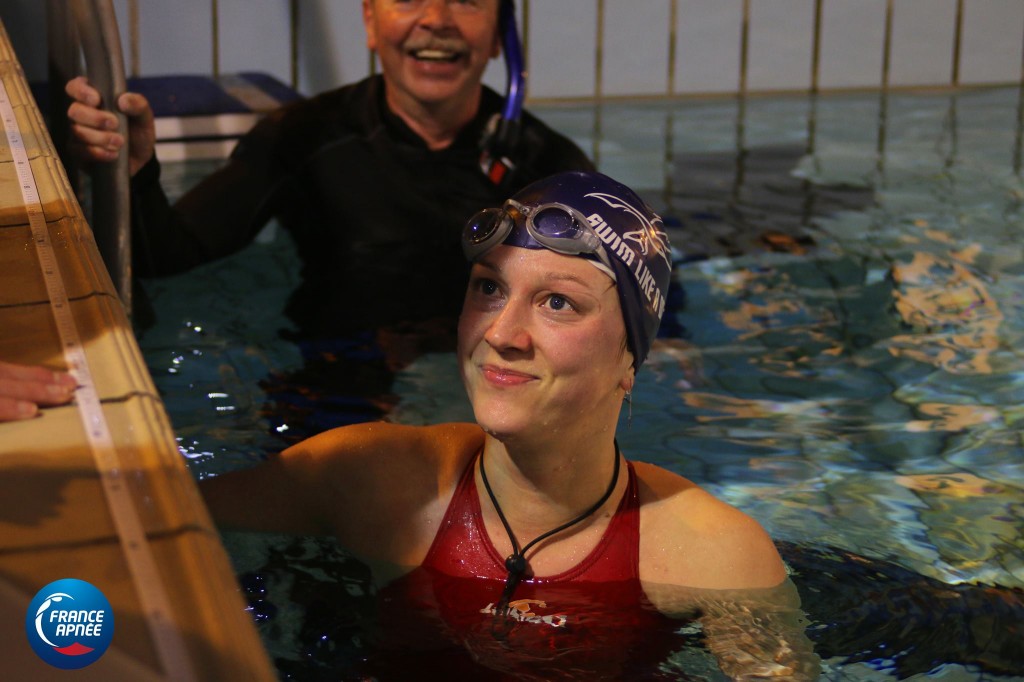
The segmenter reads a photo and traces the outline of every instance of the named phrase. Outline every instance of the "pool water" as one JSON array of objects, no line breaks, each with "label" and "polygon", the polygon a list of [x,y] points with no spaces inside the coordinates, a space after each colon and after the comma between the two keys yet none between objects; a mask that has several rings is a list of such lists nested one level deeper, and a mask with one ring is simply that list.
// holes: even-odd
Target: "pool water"
[{"label": "pool water", "polygon": [[[570,135],[610,174],[635,187],[664,216],[677,251],[677,292],[660,340],[638,378],[630,417],[624,413],[618,436],[626,456],[659,464],[690,478],[757,518],[777,541],[801,593],[825,679],[1024,680],[1024,320],[1024,186],[1021,174],[1021,97],[1015,88],[945,94],[855,95],[563,106],[536,109],[547,122]],[[145,282],[155,318],[142,329],[140,341],[192,471],[200,478],[251,464],[325,422],[318,404],[345,405],[345,390],[294,389],[286,401],[268,389],[304,364],[298,348],[278,335],[290,323],[279,313],[296,281],[296,256],[287,237],[271,229],[242,253],[182,276]],[[224,536],[265,641],[284,679],[338,679],[364,652],[370,590],[365,568],[327,540]],[[389,393],[387,419],[410,424],[472,419],[450,353],[422,355],[398,375]],[[696,645],[665,662],[668,676],[720,679]],[[164,180],[181,190],[209,168],[166,167]]]}]

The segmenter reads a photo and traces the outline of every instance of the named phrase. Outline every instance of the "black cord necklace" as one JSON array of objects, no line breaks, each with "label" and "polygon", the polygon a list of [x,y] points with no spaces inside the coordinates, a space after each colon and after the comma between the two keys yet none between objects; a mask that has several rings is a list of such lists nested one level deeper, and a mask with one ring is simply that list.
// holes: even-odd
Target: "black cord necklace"
[{"label": "black cord necklace", "polygon": [[497,615],[507,615],[511,598],[519,582],[525,574],[528,567],[525,555],[528,550],[540,541],[569,528],[581,522],[596,512],[610,497],[617,482],[620,466],[620,454],[618,445],[615,440],[615,458],[613,475],[606,491],[596,503],[574,519],[536,537],[521,549],[503,512],[491,488],[485,471],[483,449],[480,456],[480,470],[483,483],[493,505],[508,535],[513,551],[505,560],[505,566],[509,573],[502,595],[493,612]]}]

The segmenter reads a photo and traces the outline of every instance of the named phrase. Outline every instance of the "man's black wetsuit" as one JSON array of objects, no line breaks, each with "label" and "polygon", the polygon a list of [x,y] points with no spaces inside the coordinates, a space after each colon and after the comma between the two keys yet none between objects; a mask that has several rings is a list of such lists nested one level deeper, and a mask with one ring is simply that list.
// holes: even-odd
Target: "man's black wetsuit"
[{"label": "man's black wetsuit", "polygon": [[232,253],[247,245],[270,218],[276,216],[293,235],[303,263],[302,284],[293,295],[286,311],[305,336],[331,335],[403,321],[458,316],[468,270],[458,237],[466,220],[481,208],[500,205],[508,196],[534,180],[559,171],[594,168],[579,147],[525,112],[518,145],[511,156],[517,167],[497,186],[479,168],[480,140],[490,116],[500,111],[503,99],[494,91],[484,87],[479,113],[448,148],[434,152],[385,105],[383,78],[377,76],[288,106],[264,119],[238,145],[227,164],[170,207],[159,183],[159,166],[153,161],[133,178],[135,269],[142,276],[172,274]]}]

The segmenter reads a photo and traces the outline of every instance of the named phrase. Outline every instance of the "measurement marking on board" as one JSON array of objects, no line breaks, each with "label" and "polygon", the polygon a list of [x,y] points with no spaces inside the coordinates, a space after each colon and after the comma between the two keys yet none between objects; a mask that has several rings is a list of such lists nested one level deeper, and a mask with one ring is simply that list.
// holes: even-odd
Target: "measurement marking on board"
[{"label": "measurement marking on board", "polygon": [[174,625],[170,603],[166,594],[139,515],[124,480],[125,473],[120,463],[70,308],[66,290],[49,235],[36,184],[22,136],[5,84],[0,78],[0,114],[19,181],[32,235],[67,366],[79,385],[75,392],[78,409],[97,467],[117,532],[162,668],[170,680],[196,680],[183,638]]}]

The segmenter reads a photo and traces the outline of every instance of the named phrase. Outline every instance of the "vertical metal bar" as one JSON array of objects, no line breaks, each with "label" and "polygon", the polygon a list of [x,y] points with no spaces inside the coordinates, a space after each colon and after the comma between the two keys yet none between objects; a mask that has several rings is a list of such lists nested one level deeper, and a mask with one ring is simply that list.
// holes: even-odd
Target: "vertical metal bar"
[{"label": "vertical metal bar", "polygon": [[876,150],[876,170],[884,180],[886,136],[888,112],[888,104],[891,64],[893,13],[893,6],[894,0],[887,0],[886,7],[883,42],[883,60],[882,67]]},{"label": "vertical metal bar", "polygon": [[745,143],[745,130],[748,77],[750,15],[750,0],[744,0],[742,9],[740,47],[740,66],[735,139],[736,147],[735,161],[736,165],[732,190],[733,200],[738,202],[742,193],[742,187],[745,181],[745,170],[747,154]]},{"label": "vertical metal bar", "polygon": [[128,6],[130,63],[129,72],[132,77],[137,77],[141,74],[140,63],[140,20],[139,9],[137,0],[129,0]]},{"label": "vertical metal bar", "polygon": [[[665,124],[665,132],[663,166],[663,200],[666,206],[666,210],[671,210],[674,161],[674,108],[670,105],[667,110]],[[675,95],[676,50],[678,11],[678,0],[669,0],[669,33],[667,81],[666,86],[668,95]]]},{"label": "vertical metal bar", "polygon": [[[811,86],[808,95],[810,103],[807,115],[807,143],[805,154],[817,168],[817,160],[813,153],[817,147],[818,121],[818,92],[821,67],[821,0],[814,0],[814,31],[811,46]],[[810,225],[811,217],[814,213],[814,204],[817,199],[813,183],[806,177],[800,181],[802,199],[801,206],[801,224],[805,226]]]},{"label": "vertical metal bar", "polygon": [[887,0],[886,7],[883,42],[883,56],[881,77],[881,81],[882,90],[888,90],[890,82],[891,62],[893,28],[893,0]]},{"label": "vertical metal bar", "polygon": [[[95,240],[129,318],[132,311],[132,283],[129,179],[128,155],[121,153],[114,162],[96,165],[92,173],[92,226]],[[126,117],[117,110],[116,99],[126,91],[124,64],[121,43],[111,0],[76,0],[71,6],[84,54],[89,78],[101,95],[101,106],[116,115],[118,122],[117,132],[127,139],[128,129]]]},{"label": "vertical metal bar", "polygon": [[822,0],[815,0],[814,11],[814,18],[811,71],[811,92],[817,94],[819,90],[820,66],[821,44],[822,20]]},{"label": "vertical metal bar", "polygon": [[211,0],[211,22],[212,44],[212,75],[215,79],[219,77],[220,73],[219,44],[219,13],[218,0]]},{"label": "vertical metal bar", "polygon": [[[950,93],[950,101],[945,124],[948,130],[950,146],[945,162],[945,168],[950,169],[955,165],[955,161],[958,151],[958,127],[957,104],[957,94],[955,90]],[[951,84],[955,89],[960,83],[960,68],[964,5],[963,0],[957,0],[957,5],[953,44],[953,54],[951,70]],[[951,182],[953,182],[953,174],[947,174]]]},{"label": "vertical metal bar", "polygon": [[964,4],[964,0],[957,0],[957,5],[956,18],[954,30],[953,53],[951,71],[951,84],[955,87],[959,86],[960,82],[960,74],[963,24]]},{"label": "vertical metal bar", "polygon": [[745,132],[746,104],[748,84],[749,50],[750,16],[750,0],[744,0],[742,8],[740,46],[740,52],[737,124],[736,138],[737,150],[737,161],[738,165],[737,178],[742,178],[742,169],[745,146]]},{"label": "vertical metal bar", "polygon": [[1019,176],[1021,172],[1022,162],[1022,145],[1024,145],[1024,32],[1022,32],[1021,51],[1021,71],[1019,83],[1015,145],[1013,164],[1015,174]]},{"label": "vertical metal bar", "polygon": [[299,70],[299,52],[300,8],[298,0],[290,0],[289,5],[290,37],[290,82],[293,90],[298,90]]},{"label": "vertical metal bar", "polygon": [[741,95],[745,97],[747,89],[749,49],[750,0],[744,0],[741,22],[740,51],[739,78],[739,91]]},{"label": "vertical metal bar", "polygon": [[675,95],[675,82],[677,50],[677,29],[678,7],[678,0],[669,0],[669,18],[668,51],[667,86],[667,95]]},{"label": "vertical metal bar", "polygon": [[813,156],[816,146],[816,125],[817,97],[819,93],[822,20],[822,0],[815,0],[811,67],[811,79],[809,95],[810,103],[810,109],[808,115],[807,145],[806,152],[809,156]]}]

